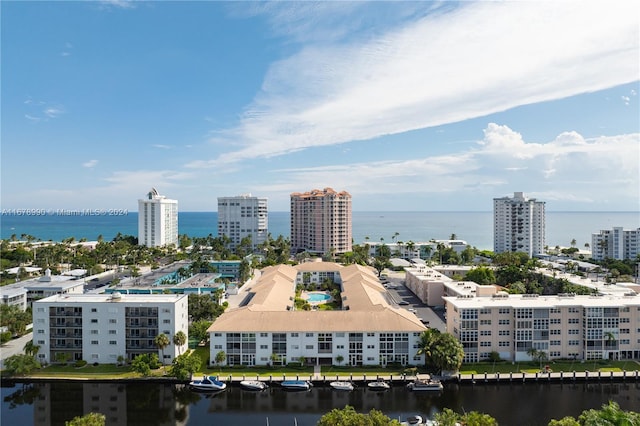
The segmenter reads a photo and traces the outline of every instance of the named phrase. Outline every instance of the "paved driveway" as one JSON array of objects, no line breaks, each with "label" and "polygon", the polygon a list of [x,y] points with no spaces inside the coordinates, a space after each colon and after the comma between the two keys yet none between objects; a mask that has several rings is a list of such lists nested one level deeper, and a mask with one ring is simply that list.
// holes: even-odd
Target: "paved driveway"
[{"label": "paved driveway", "polygon": [[4,369],[4,360],[9,357],[18,354],[22,354],[24,353],[23,349],[26,343],[33,339],[33,333],[29,333],[16,339],[13,339],[6,343],[0,346],[0,369]]}]

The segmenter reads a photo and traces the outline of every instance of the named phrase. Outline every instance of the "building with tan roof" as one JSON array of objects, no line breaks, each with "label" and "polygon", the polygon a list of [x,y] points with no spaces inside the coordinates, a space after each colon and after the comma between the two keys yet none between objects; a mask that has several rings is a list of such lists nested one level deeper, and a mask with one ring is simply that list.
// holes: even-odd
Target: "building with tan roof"
[{"label": "building with tan roof", "polygon": [[[227,355],[223,365],[266,365],[271,363],[284,364],[304,360],[305,364],[322,365],[339,364],[338,359],[349,365],[385,365],[391,362],[414,365],[424,362],[422,356],[416,356],[420,334],[427,329],[414,314],[396,305],[378,280],[373,269],[357,265],[344,266],[328,262],[310,262],[295,266],[281,265],[264,268],[260,279],[251,290],[246,304],[223,313],[210,327],[210,359],[213,364],[217,354],[223,352]],[[310,276],[319,277],[323,274],[335,274],[333,281],[341,287],[342,310],[297,310],[294,303],[296,286]]]}]

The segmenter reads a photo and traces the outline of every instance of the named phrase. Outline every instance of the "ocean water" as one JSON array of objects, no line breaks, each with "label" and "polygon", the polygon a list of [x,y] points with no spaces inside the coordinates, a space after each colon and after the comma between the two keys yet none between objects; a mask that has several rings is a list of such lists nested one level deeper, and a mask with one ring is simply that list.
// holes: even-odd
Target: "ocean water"
[{"label": "ocean water", "polygon": [[[452,234],[479,249],[493,249],[493,212],[353,212],[353,238],[355,243],[407,241],[422,242],[432,239],[448,239]],[[66,238],[96,240],[100,234],[108,241],[118,234],[137,235],[137,212],[113,216],[99,215],[72,216],[52,215],[33,216],[1,215],[0,220],[0,237],[7,240],[14,234],[19,240],[22,234],[28,234],[45,241],[60,241]],[[602,229],[609,229],[618,226],[628,229],[640,227],[640,212],[546,212],[546,241],[549,246],[569,246],[572,239],[576,240],[578,248],[583,248],[585,243],[591,244],[591,234]],[[194,237],[217,236],[217,212],[179,212],[179,233]],[[281,235],[287,238],[290,234],[290,212],[269,212],[269,231],[274,239]]]}]

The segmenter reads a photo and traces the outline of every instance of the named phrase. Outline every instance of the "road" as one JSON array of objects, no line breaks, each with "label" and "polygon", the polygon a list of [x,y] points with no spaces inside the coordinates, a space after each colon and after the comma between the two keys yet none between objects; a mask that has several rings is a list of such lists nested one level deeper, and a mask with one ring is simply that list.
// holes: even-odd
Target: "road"
[{"label": "road", "polygon": [[6,343],[0,346],[0,370],[4,368],[4,361],[9,357],[18,354],[22,354],[24,353],[23,349],[26,343],[33,339],[33,333],[29,333],[16,339],[13,339]]},{"label": "road", "polygon": [[415,315],[422,319],[424,324],[431,328],[435,328],[442,332],[446,332],[446,323],[444,317],[444,312],[443,307],[430,307],[420,301],[420,299],[416,296],[404,285],[405,279],[404,273],[399,273],[387,270],[382,273],[387,274],[386,280],[388,281],[387,290],[394,301],[402,308],[409,310],[414,310]]}]

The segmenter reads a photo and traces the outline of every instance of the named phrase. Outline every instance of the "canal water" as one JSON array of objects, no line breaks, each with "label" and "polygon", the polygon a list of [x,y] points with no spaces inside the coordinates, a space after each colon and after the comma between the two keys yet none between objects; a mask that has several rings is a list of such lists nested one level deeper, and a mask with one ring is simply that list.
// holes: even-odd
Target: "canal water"
[{"label": "canal water", "polygon": [[478,411],[489,414],[498,420],[500,426],[546,426],[551,419],[559,419],[568,415],[576,417],[585,409],[598,409],[610,400],[617,402],[625,410],[640,411],[640,381],[613,382],[603,381],[551,383],[533,382],[458,384],[449,383],[441,393],[415,393],[400,385],[383,392],[376,392],[360,387],[351,392],[337,391],[325,386],[317,386],[307,392],[287,392],[275,385],[264,392],[252,392],[233,386],[218,394],[195,393],[180,385],[151,383],[71,382],[43,382],[26,384],[3,381],[1,391],[2,399],[1,424],[6,425],[62,425],[71,418],[91,412],[104,413],[108,425],[209,425],[234,426],[246,425],[293,426],[314,426],[324,413],[351,404],[359,413],[376,409],[393,418],[404,420],[409,416],[418,414],[428,418],[445,407],[460,412]]}]

